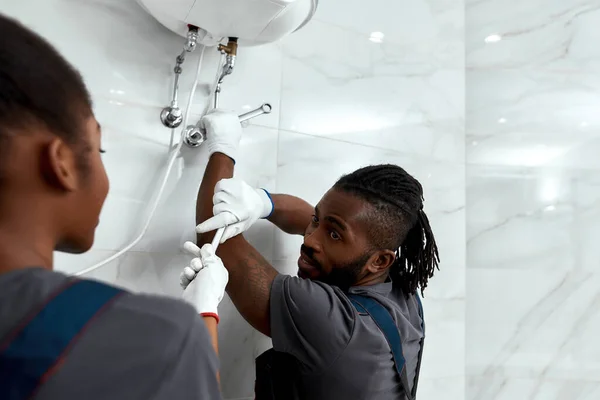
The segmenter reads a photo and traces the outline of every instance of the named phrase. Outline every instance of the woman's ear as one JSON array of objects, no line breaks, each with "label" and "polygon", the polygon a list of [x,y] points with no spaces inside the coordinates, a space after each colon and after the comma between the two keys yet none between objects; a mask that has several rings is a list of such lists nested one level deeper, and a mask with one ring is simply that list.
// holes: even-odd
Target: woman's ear
[{"label": "woman's ear", "polygon": [[77,165],[74,152],[64,141],[59,138],[53,138],[51,142],[46,146],[44,150],[46,162],[45,174],[51,183],[60,189],[66,191],[71,192],[77,189],[78,185]]},{"label": "woman's ear", "polygon": [[388,250],[381,250],[373,254],[367,268],[371,273],[380,273],[390,268],[393,264],[396,258],[395,252]]}]

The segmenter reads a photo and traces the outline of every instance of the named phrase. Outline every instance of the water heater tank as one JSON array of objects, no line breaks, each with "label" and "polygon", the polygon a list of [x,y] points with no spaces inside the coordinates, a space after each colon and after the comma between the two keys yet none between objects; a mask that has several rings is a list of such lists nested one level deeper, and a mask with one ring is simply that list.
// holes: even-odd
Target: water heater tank
[{"label": "water heater tank", "polygon": [[225,37],[238,37],[240,45],[258,45],[276,41],[302,27],[312,18],[316,11],[318,4],[318,0],[137,0],[141,5],[162,24],[177,34],[185,36],[188,30],[187,24],[196,26],[207,32],[206,37],[200,37],[201,43],[209,45],[214,44]]}]

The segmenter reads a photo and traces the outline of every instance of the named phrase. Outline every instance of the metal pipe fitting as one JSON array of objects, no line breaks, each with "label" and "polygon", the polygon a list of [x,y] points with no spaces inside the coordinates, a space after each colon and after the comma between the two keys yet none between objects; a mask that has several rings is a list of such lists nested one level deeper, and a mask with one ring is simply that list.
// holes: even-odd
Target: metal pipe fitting
[{"label": "metal pipe fitting", "polygon": [[227,45],[219,44],[218,49],[221,53],[233,56],[235,57],[237,54],[238,42],[238,38],[232,37],[229,40]]},{"label": "metal pipe fitting", "polygon": [[232,73],[234,68],[237,55],[237,49],[238,45],[237,42],[238,38],[230,38],[228,44],[226,45],[219,44],[218,49],[221,53],[226,55],[225,63],[221,69],[221,73],[217,82],[214,94],[213,108],[218,108],[219,104],[219,98],[224,78]]},{"label": "metal pipe fitting", "polygon": [[178,106],[170,106],[163,108],[160,115],[160,119],[164,126],[172,129],[180,126],[183,120],[183,114],[181,110]]},{"label": "metal pipe fitting", "polygon": [[186,54],[194,51],[197,45],[198,39],[198,28],[190,25],[182,53],[176,57],[176,64],[174,68],[175,77],[172,97],[170,105],[166,107],[161,111],[160,118],[163,125],[171,129],[179,127],[183,120],[183,114],[178,105],[179,85],[179,79],[182,72],[182,66],[185,61]]},{"label": "metal pipe fitting", "polygon": [[188,25],[189,30],[188,31],[186,44],[184,46],[184,50],[187,52],[193,52],[195,49],[197,45],[198,39],[198,27],[192,26],[193,25]]},{"label": "metal pipe fitting", "polygon": [[186,127],[184,134],[184,143],[190,147],[194,148],[199,146],[206,140],[206,134],[197,126],[191,125]]},{"label": "metal pipe fitting", "polygon": [[[191,125],[186,128],[184,135],[184,143],[190,147],[198,147],[205,141],[206,137],[206,133],[200,129],[198,125]],[[244,113],[238,116],[240,123],[251,119],[264,114],[269,114],[272,110],[272,106],[268,103],[264,103],[259,107],[254,110]]]}]

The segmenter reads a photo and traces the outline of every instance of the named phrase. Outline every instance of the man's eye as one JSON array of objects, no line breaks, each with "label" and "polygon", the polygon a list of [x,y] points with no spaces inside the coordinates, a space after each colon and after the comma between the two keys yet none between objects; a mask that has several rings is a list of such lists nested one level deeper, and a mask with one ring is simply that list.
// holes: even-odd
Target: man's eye
[{"label": "man's eye", "polygon": [[99,151],[102,155],[103,154],[107,152],[101,148]]},{"label": "man's eye", "polygon": [[341,238],[341,237],[337,232],[333,231],[330,232],[330,237],[334,240],[340,240]]},{"label": "man's eye", "polygon": [[316,215],[313,215],[312,218],[312,222],[315,224],[317,224],[319,221]]}]

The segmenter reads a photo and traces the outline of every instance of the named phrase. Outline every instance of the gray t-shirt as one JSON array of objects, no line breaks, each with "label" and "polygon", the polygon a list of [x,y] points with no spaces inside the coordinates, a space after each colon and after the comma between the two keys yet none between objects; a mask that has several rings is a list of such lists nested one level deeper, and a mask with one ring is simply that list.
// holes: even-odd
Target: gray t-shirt
[{"label": "gray t-shirt", "polygon": [[[359,315],[347,296],[340,289],[320,282],[280,275],[273,281],[270,298],[271,330],[274,350],[293,355],[301,364],[300,382],[305,398],[312,400],[391,400],[404,399],[400,381],[395,370],[390,348],[383,334],[369,315]],[[418,303],[413,295],[406,299],[401,291],[394,288],[390,282],[369,286],[351,287],[350,293],[364,295],[378,300],[392,315],[401,336],[409,383],[412,388],[416,371],[420,341],[423,336],[422,321],[418,311]]]},{"label": "gray t-shirt", "polygon": [[[144,400],[221,399],[217,380],[218,360],[212,347],[205,324],[192,307],[180,301],[163,297],[126,293],[118,298],[91,322],[70,350],[63,364],[39,389],[36,400],[72,399],[101,400],[111,399]],[[0,341],[11,332],[28,313],[45,303],[47,296],[70,278],[65,275],[40,268],[29,268],[0,274]]]}]

